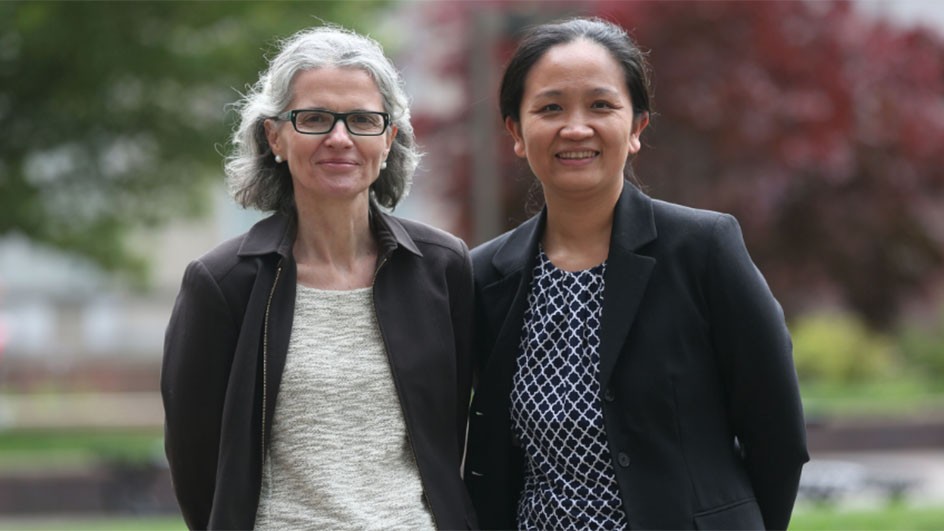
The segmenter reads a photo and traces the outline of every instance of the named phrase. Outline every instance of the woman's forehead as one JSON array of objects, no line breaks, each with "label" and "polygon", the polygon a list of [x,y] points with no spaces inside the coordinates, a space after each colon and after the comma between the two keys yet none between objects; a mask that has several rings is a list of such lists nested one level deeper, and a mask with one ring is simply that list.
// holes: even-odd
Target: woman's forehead
[{"label": "woman's forehead", "polygon": [[293,104],[313,106],[341,105],[356,109],[368,109],[383,110],[383,99],[377,84],[371,75],[364,70],[355,68],[321,67],[321,68],[305,70],[298,73],[293,81]]}]

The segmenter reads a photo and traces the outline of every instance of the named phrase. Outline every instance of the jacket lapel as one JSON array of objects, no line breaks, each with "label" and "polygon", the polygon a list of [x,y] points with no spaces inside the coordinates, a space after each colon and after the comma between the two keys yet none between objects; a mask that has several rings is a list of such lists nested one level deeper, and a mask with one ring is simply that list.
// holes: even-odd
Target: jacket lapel
[{"label": "jacket lapel", "polygon": [[[636,253],[638,249],[654,240],[657,236],[653,214],[652,200],[630,183],[626,183],[615,208],[611,241],[605,276],[604,306],[601,325],[600,368],[599,380],[601,388],[605,389],[645,293],[652,270],[656,262],[654,258]],[[480,293],[482,307],[488,310],[489,330],[499,330],[496,341],[491,350],[486,371],[491,374],[511,374],[518,351],[523,317],[526,306],[538,244],[543,233],[546,220],[546,212],[542,211],[515,230],[492,258],[492,264],[499,273],[499,279],[483,288]],[[507,381],[510,393],[510,378],[487,378],[492,381]]]},{"label": "jacket lapel", "polygon": [[653,215],[652,200],[629,183],[624,183],[624,188],[614,212],[614,217],[610,248],[605,274],[604,303],[601,327],[600,362],[599,382],[602,390],[606,387],[627,336],[636,316],[653,268],[656,262],[654,258],[635,253],[639,248],[655,239],[657,235]]},{"label": "jacket lapel", "polygon": [[[481,307],[486,309],[489,329],[499,331],[495,343],[491,348],[486,372],[510,375],[518,352],[521,333],[523,314],[526,308],[534,264],[540,238],[544,228],[546,213],[542,213],[531,218],[516,229],[492,258],[492,265],[499,273],[498,280],[482,288],[479,295],[482,300]],[[511,378],[498,377],[485,380],[507,383],[510,392]]]}]

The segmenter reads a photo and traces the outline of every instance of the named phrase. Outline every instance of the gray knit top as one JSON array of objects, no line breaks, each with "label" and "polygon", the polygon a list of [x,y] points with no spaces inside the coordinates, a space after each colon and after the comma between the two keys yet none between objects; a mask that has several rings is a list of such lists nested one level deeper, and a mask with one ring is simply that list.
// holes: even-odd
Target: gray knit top
[{"label": "gray knit top", "polygon": [[315,289],[298,284],[291,339],[273,418],[271,440],[265,457],[261,494],[255,525],[256,529],[432,529],[435,524],[422,499],[422,487],[372,302],[372,287],[339,292]]}]

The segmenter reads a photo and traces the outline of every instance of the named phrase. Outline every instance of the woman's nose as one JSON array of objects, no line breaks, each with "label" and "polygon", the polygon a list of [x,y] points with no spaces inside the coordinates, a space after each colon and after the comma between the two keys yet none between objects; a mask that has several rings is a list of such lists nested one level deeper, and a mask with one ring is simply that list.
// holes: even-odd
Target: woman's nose
[{"label": "woman's nose", "polygon": [[347,145],[352,144],[352,140],[345,124],[343,120],[337,120],[331,130],[326,135],[325,143],[334,144],[338,144]]},{"label": "woman's nose", "polygon": [[592,136],[594,131],[585,120],[576,118],[570,120],[565,124],[560,133],[562,137],[570,139],[582,139]]}]

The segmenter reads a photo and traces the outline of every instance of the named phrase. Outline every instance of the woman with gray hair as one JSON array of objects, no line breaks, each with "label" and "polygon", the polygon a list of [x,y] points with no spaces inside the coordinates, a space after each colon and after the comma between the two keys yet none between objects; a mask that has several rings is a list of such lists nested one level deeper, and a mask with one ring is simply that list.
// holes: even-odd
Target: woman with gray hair
[{"label": "woman with gray hair", "polygon": [[165,446],[177,498],[190,528],[465,528],[477,526],[460,474],[471,382],[470,344],[472,281],[468,249],[462,241],[442,231],[388,214],[405,194],[419,158],[401,78],[376,41],[334,25],[307,29],[285,40],[259,80],[236,106],[240,116],[225,167],[232,193],[239,204],[274,213],[240,236],[222,244],[188,265],[166,333],[161,387],[165,410]]}]

